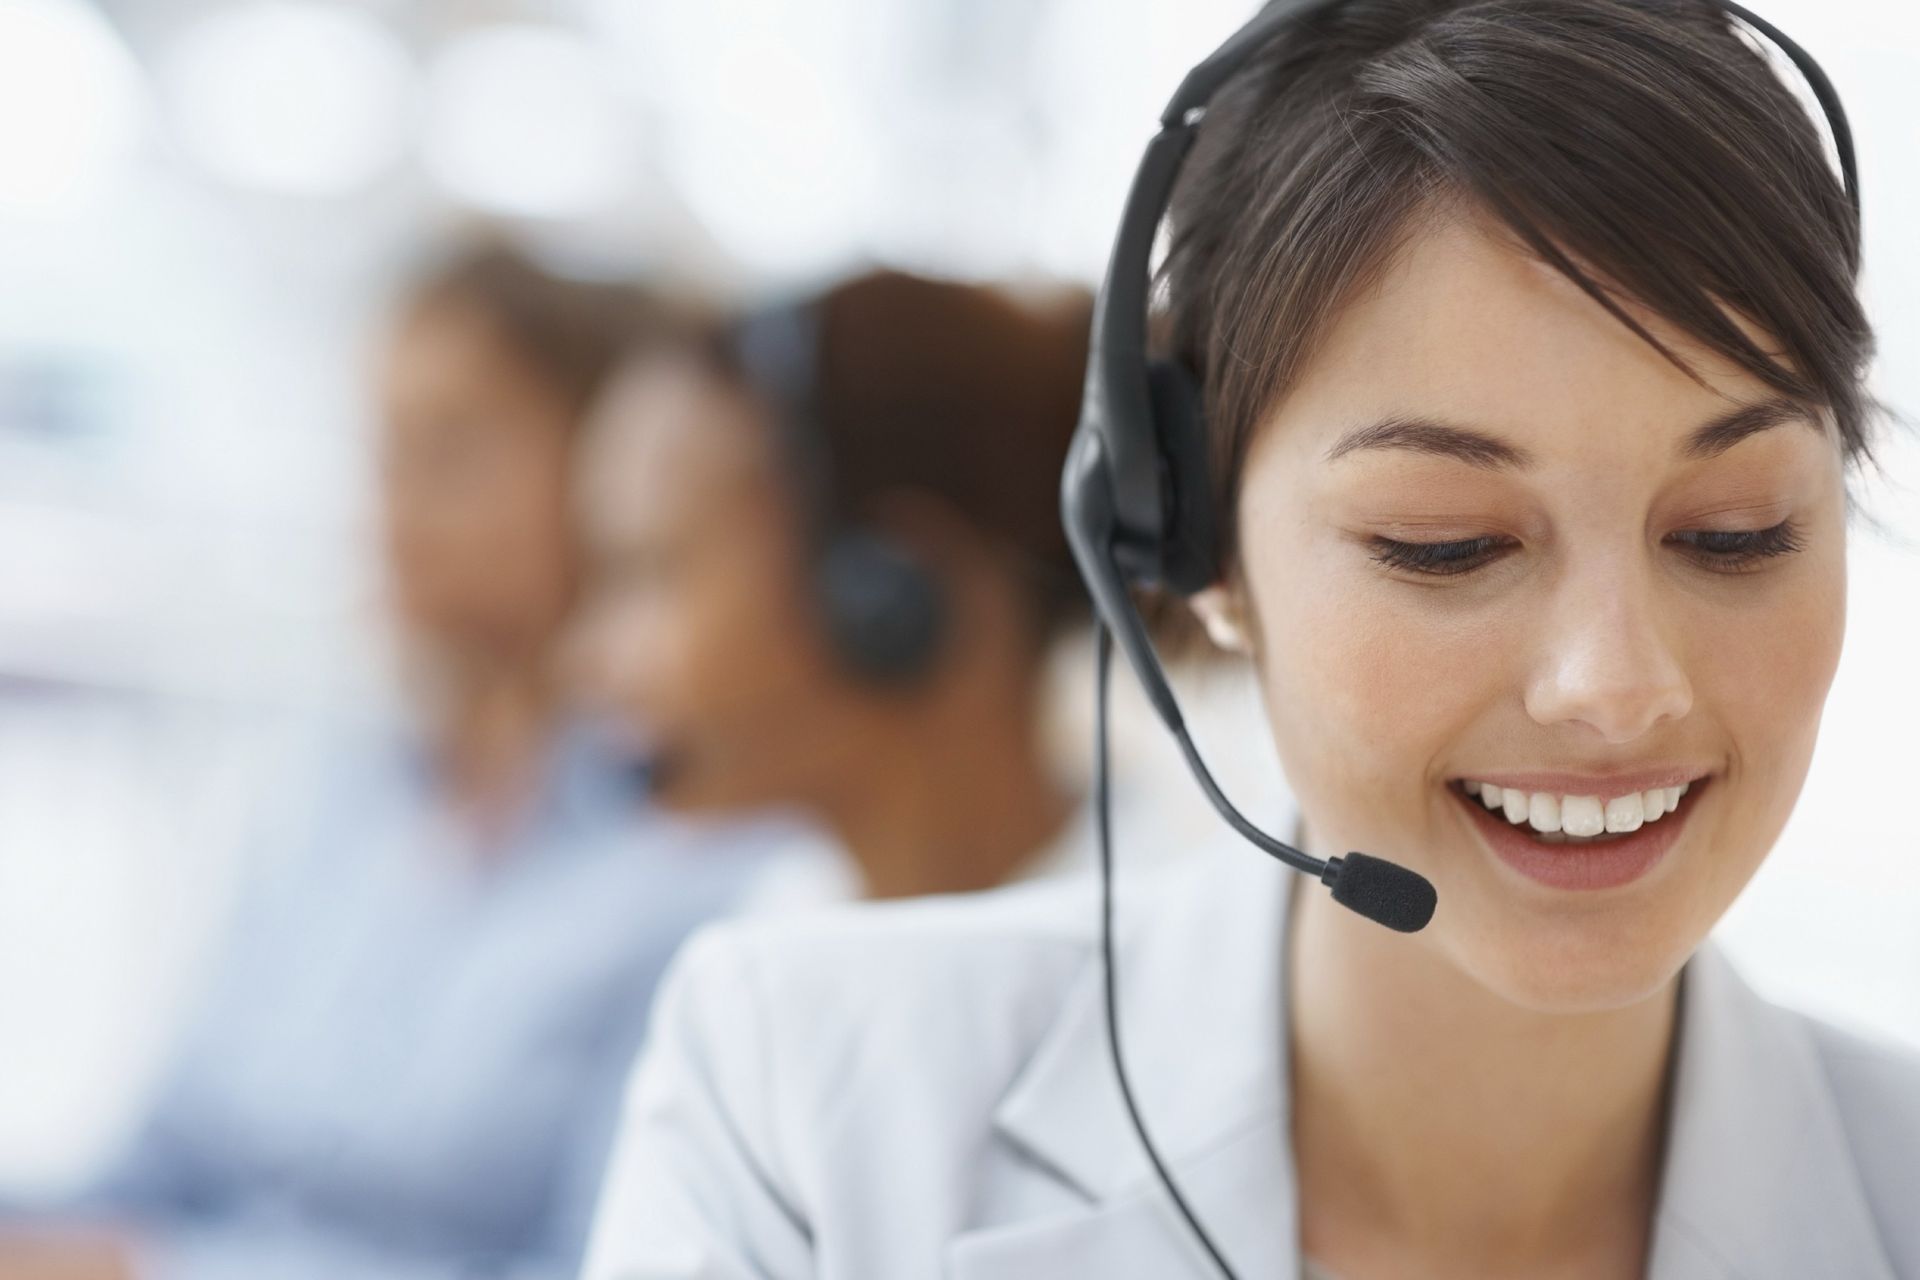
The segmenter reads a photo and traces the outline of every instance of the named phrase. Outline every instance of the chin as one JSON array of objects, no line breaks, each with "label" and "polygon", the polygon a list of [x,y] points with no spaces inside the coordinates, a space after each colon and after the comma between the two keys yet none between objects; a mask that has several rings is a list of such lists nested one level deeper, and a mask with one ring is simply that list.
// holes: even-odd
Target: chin
[{"label": "chin", "polygon": [[694,818],[720,818],[753,806],[730,794],[728,788],[714,785],[702,779],[676,778],[664,782],[652,792],[652,801],[660,809],[679,816]]},{"label": "chin", "polygon": [[1654,996],[1674,977],[1706,936],[1706,928],[1690,928],[1657,903],[1617,904],[1614,909],[1577,916],[1526,912],[1516,904],[1487,904],[1486,919],[1457,919],[1439,942],[1455,963],[1484,987],[1514,1005],[1537,1013],[1584,1014],[1628,1007]]},{"label": "chin", "polygon": [[[1459,969],[1514,1006],[1541,1013],[1591,1013],[1631,1006],[1659,994],[1694,953],[1760,863],[1766,842],[1744,827],[1729,828],[1722,818],[1731,795],[1721,792],[1718,779],[1697,780],[1679,809],[1627,836],[1582,850],[1523,842],[1479,806],[1453,795],[1448,833],[1432,843],[1444,852],[1430,869],[1440,898],[1434,943]],[[1594,884],[1558,873],[1559,861],[1603,856],[1606,849],[1630,851],[1641,850],[1612,870],[1600,865],[1607,882]]]},{"label": "chin", "polygon": [[667,757],[669,765],[652,794],[653,802],[661,809],[681,817],[719,819],[775,808],[782,804],[784,797],[768,788],[753,785],[753,779],[737,765],[720,765],[709,755],[699,755],[691,759]]}]

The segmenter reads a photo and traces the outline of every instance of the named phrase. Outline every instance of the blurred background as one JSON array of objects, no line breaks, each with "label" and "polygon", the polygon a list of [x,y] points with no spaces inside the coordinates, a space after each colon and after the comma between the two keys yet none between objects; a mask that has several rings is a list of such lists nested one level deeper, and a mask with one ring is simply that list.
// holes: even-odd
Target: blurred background
[{"label": "blurred background", "polygon": [[[1235,0],[0,0],[0,1065],[0,1186],[55,1187],[76,1177],[123,1127],[259,825],[294,821],[270,779],[298,770],[321,719],[392,717],[396,691],[380,606],[369,378],[394,282],[434,246],[480,225],[506,229],[556,270],[600,279],[643,274],[746,299],[875,262],[950,276],[1096,281],[1132,164],[1176,78],[1246,15]],[[1920,752],[1920,449],[1890,440],[1855,540],[1850,639],[1811,781],[1784,842],[1721,931],[1756,982],[1775,996],[1920,1044],[1920,828],[1910,796]],[[1848,103],[1860,151],[1868,248],[1865,293],[1882,338],[1876,391],[1899,410],[1920,412],[1920,136],[1920,9],[1904,0],[1768,0],[1760,9],[1820,57]],[[1257,712],[1235,679],[1200,689],[1202,738],[1233,777],[1267,778]],[[1162,800],[1169,812],[1199,813],[1169,751]],[[1122,716],[1141,759],[1163,750],[1133,703]],[[1063,738],[1071,744],[1085,695],[1064,700]]]}]

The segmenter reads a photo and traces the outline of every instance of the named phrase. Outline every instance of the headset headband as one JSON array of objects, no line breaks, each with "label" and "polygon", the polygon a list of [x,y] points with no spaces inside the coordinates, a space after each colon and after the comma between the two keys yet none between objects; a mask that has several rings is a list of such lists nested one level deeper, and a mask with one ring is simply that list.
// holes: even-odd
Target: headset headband
[{"label": "headset headband", "polygon": [[833,440],[822,417],[821,380],[828,293],[770,305],[739,320],[727,334],[727,354],[747,386],[769,402],[776,447],[800,505],[811,568],[812,593],[828,643],[849,671],[876,686],[909,687],[926,677],[940,656],[948,626],[946,593],[942,583],[912,548],[863,523],[843,507]]},{"label": "headset headband", "polygon": [[807,296],[768,305],[737,320],[728,335],[727,352],[747,386],[768,401],[780,458],[792,471],[790,479],[805,516],[807,538],[816,543],[829,536],[839,517],[831,446],[819,416],[819,370],[822,340],[822,319],[817,299]]}]

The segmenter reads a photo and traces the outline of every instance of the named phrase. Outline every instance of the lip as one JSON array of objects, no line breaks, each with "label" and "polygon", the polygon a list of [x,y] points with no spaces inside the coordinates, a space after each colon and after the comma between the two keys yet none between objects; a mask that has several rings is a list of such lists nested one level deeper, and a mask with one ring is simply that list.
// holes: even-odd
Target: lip
[{"label": "lip", "polygon": [[1503,788],[1560,795],[1595,796],[1604,801],[1631,793],[1678,786],[1699,781],[1711,773],[1710,769],[1677,765],[1608,774],[1585,774],[1545,771],[1504,773],[1493,772],[1464,775],[1455,781],[1471,781],[1494,784]]},{"label": "lip", "polygon": [[[1700,796],[1711,787],[1711,778],[1694,778],[1676,810],[1630,834],[1590,845],[1546,845],[1524,833],[1524,824],[1514,825],[1453,784],[1446,788],[1465,809],[1484,843],[1503,863],[1535,882],[1558,890],[1596,890],[1620,887],[1641,878],[1659,863],[1684,832]],[[1518,779],[1569,775],[1510,775]],[[1571,790],[1567,794],[1594,795],[1594,790]],[[1622,779],[1635,780],[1644,775],[1620,775]],[[1622,787],[1618,794],[1625,794],[1632,787]],[[1497,778],[1483,779],[1501,786]]]}]

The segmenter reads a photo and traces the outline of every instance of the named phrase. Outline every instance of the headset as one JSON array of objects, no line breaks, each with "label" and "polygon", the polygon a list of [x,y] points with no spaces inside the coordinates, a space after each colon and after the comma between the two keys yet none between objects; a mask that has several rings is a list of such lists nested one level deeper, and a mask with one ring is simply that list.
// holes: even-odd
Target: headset
[{"label": "headset", "polygon": [[[1209,489],[1204,417],[1197,378],[1177,360],[1152,357],[1147,345],[1153,247],[1180,171],[1215,93],[1295,22],[1339,7],[1346,0],[1273,0],[1180,81],[1137,168],[1096,304],[1081,413],[1061,480],[1062,517],[1072,553],[1093,599],[1097,619],[1095,790],[1101,878],[1101,952],[1106,984],[1106,1023],[1109,1052],[1125,1110],[1150,1165],[1196,1241],[1226,1280],[1236,1275],[1184,1198],[1148,1134],[1130,1086],[1120,1045],[1113,943],[1112,864],[1107,694],[1115,640],[1213,807],[1247,840],[1283,863],[1328,885],[1334,901],[1394,930],[1414,933],[1429,923],[1438,899],[1429,880],[1395,863],[1356,851],[1323,861],[1256,828],[1224,795],[1192,741],[1131,589],[1138,585],[1189,596],[1219,579],[1216,514]],[[1856,221],[1861,205],[1852,135],[1838,94],[1817,61],[1779,29],[1731,0],[1713,2],[1767,37],[1792,59],[1825,112]]]},{"label": "headset", "polygon": [[914,548],[880,530],[847,518],[836,497],[836,470],[829,437],[820,419],[819,382],[825,324],[822,298],[810,297],[772,305],[748,314],[733,326],[726,340],[728,356],[749,387],[770,402],[776,436],[802,510],[809,555],[810,597],[833,655],[848,674],[873,687],[897,690],[917,686],[931,674],[943,653],[949,629],[949,599],[942,580]]}]

